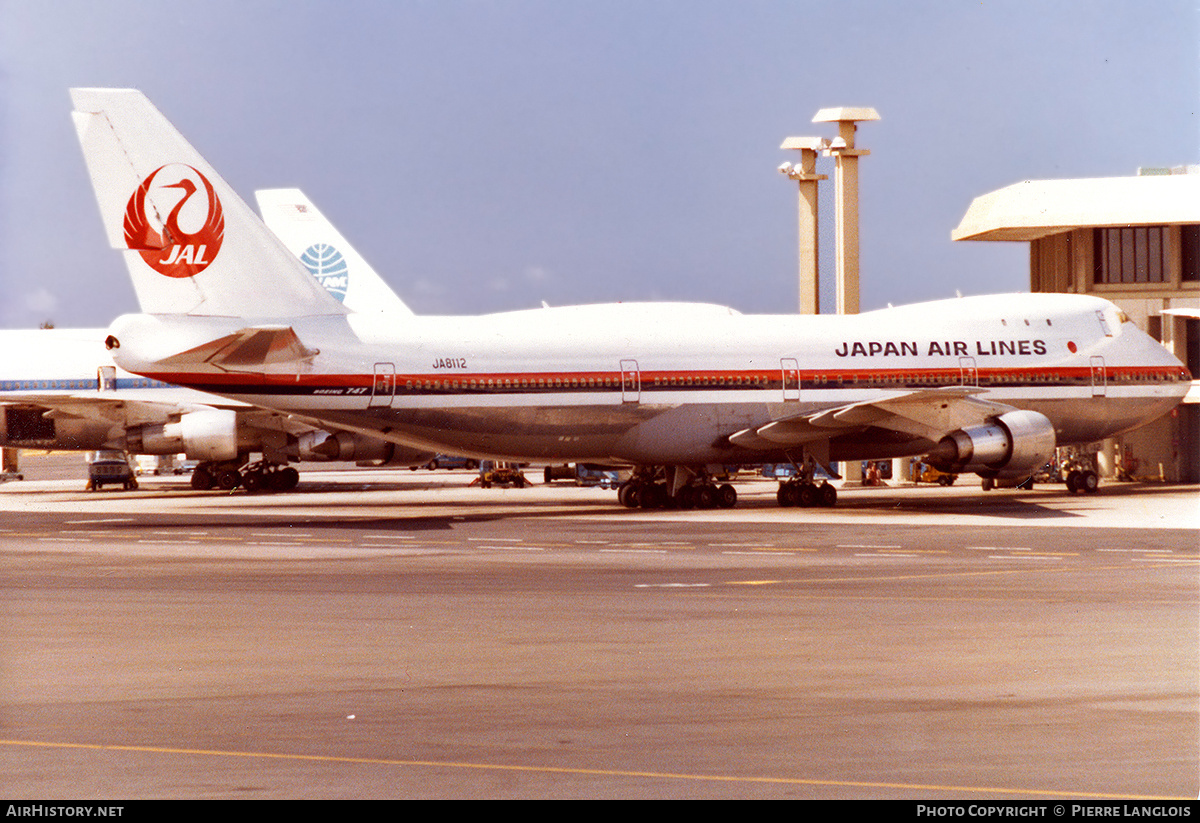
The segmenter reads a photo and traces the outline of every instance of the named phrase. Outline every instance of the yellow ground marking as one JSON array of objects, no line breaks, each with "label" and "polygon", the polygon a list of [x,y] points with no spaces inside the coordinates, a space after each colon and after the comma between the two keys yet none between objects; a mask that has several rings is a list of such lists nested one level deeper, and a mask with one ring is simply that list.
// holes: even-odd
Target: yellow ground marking
[{"label": "yellow ground marking", "polygon": [[168,747],[90,744],[18,740],[0,740],[0,746],[50,748],[251,759],[269,759],[286,761],[481,770],[689,781],[885,789],[926,792],[935,791],[955,793],[1009,794],[1030,797],[1147,800],[1189,800],[1184,797],[1172,798],[1072,791],[871,781],[845,781],[781,777],[713,775],[629,770],[618,770],[443,761],[289,754],[284,753],[196,749]]}]

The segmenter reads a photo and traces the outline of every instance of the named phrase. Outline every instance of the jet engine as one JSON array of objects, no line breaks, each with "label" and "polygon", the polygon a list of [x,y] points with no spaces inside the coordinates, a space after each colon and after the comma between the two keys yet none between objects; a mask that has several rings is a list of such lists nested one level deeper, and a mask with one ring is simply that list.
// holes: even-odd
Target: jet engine
[{"label": "jet engine", "polygon": [[207,461],[223,461],[237,459],[239,451],[236,414],[233,410],[207,409],[183,414],[179,422],[163,424],[148,424],[131,428],[126,431],[125,447],[128,452],[136,454],[162,454],[185,453],[188,459]]},{"label": "jet engine", "polygon": [[973,472],[987,478],[1026,478],[1052,458],[1056,445],[1056,437],[1053,425],[1044,414],[1027,410],[1016,410],[999,416],[986,423],[957,430],[945,436],[925,458],[926,462],[940,470],[952,473]]},{"label": "jet engine", "polygon": [[432,458],[433,454],[427,451],[408,448],[386,441],[356,433],[343,431],[334,433],[318,431],[302,435],[297,443],[299,460],[308,461],[353,461],[362,466],[378,466],[397,465],[414,466],[424,464]]}]

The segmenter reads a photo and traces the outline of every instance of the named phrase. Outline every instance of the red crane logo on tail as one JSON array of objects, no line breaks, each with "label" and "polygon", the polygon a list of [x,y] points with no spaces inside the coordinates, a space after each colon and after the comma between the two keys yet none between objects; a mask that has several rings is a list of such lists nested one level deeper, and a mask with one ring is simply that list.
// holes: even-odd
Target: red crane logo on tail
[{"label": "red crane logo on tail", "polygon": [[177,278],[192,277],[204,270],[215,260],[224,239],[224,222],[223,209],[212,185],[206,177],[193,167],[181,164],[171,164],[159,168],[147,176],[130,198],[125,215],[124,226],[125,241],[128,248],[139,252],[149,266],[165,276]]}]

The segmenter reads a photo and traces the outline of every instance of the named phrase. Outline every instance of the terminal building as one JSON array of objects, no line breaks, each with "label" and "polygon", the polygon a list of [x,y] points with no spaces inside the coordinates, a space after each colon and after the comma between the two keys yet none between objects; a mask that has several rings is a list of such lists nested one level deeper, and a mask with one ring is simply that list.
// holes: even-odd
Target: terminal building
[{"label": "terminal building", "polygon": [[[1140,170],[1137,176],[1093,179],[1024,181],[976,198],[951,236],[956,241],[1029,242],[1030,288],[1033,292],[1089,293],[1111,300],[1144,330],[1183,360],[1194,378],[1200,377],[1200,166]],[[1185,403],[1163,418],[1137,430],[1088,447],[1102,476],[1200,483],[1200,380],[1194,380]]]}]

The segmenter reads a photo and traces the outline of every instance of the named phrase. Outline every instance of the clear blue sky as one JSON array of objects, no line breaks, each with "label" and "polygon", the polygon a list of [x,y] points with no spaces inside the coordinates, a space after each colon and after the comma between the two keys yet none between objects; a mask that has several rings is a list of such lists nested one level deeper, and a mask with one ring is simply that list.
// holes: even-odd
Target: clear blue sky
[{"label": "clear blue sky", "polygon": [[[810,121],[822,106],[873,106],[883,119],[860,126],[861,184],[863,309],[964,294],[1027,290],[1027,244],[952,243],[948,237],[974,197],[1024,179],[1131,175],[1138,167],[1200,163],[1200,17],[1195,0],[1132,0],[825,2],[756,0],[0,0],[0,325],[19,329],[50,318],[60,327],[101,326],[137,307],[119,256],[106,242],[68,113],[70,86],[140,87],[249,202],[256,187],[300,186],[418,313],[466,314],[550,304],[661,299],[717,302],[753,313],[796,309],[795,186],[774,171],[790,155],[777,147],[789,135],[833,136],[831,126]],[[823,292],[830,306],[833,255],[831,179],[823,197]]]}]

